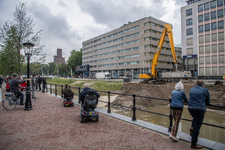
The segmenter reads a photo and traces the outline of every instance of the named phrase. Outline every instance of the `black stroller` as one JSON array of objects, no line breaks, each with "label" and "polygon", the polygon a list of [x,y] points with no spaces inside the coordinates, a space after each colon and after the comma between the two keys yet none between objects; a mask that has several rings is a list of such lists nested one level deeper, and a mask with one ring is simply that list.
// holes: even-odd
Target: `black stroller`
[{"label": "black stroller", "polygon": [[85,96],[84,101],[81,105],[82,108],[80,112],[80,121],[81,123],[85,123],[88,119],[94,119],[97,123],[99,120],[99,113],[94,110],[96,108],[98,101],[97,97],[96,96],[94,91],[93,90],[89,90],[91,91],[88,91],[88,95]]}]

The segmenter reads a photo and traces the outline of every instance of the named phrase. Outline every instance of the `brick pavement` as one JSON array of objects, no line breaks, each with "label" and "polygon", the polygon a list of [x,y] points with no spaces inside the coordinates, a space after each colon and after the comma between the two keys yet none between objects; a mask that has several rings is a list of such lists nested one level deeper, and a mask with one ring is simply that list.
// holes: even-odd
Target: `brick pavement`
[{"label": "brick pavement", "polygon": [[[99,122],[94,122],[80,123],[80,107],[77,106],[64,108],[63,105],[62,100],[53,96],[40,92],[36,92],[37,101],[32,111],[24,111],[24,106],[17,106],[14,110],[8,111],[1,106],[0,109],[0,150],[16,150],[49,149],[53,149],[68,150],[72,149],[77,150],[94,149],[99,150],[103,149],[116,150],[127,150],[129,149],[134,150],[138,149],[145,150],[159,150],[190,149],[190,143],[182,141],[175,143],[170,140],[167,136],[145,129],[139,127],[116,119],[100,114]],[[4,89],[2,91],[2,96],[6,93]]]}]

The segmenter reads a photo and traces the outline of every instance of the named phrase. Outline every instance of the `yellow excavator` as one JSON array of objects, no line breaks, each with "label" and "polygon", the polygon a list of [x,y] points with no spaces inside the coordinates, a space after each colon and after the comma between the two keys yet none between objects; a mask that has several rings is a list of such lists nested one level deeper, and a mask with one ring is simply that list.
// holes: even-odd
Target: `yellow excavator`
[{"label": "yellow excavator", "polygon": [[142,83],[148,83],[150,79],[151,80],[155,80],[155,81],[152,82],[155,84],[162,84],[166,82],[165,80],[156,80],[157,79],[158,75],[158,70],[157,72],[156,67],[158,64],[158,59],[163,45],[166,34],[168,34],[168,36],[172,53],[174,61],[173,64],[176,71],[177,71],[178,63],[178,62],[175,50],[173,36],[172,29],[171,25],[167,24],[165,24],[164,27],[165,27],[162,34],[156,50],[152,61],[151,69],[151,73],[144,73],[139,75],[139,79],[142,79]]}]

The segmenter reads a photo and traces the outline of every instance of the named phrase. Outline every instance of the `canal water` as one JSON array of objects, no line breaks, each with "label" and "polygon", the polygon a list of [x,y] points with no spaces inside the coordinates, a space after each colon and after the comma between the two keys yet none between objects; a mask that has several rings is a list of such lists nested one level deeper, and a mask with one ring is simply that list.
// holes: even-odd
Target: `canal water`
[{"label": "canal water", "polygon": [[[214,141],[225,144],[225,129],[218,128],[205,125],[202,125],[199,136],[200,137]],[[141,111],[136,111],[136,115],[137,119],[141,120],[162,126],[167,127],[169,127],[169,117],[154,114]],[[205,114],[204,120],[203,122],[225,127],[225,113],[224,111],[212,110],[208,110]],[[179,124],[178,132],[179,131],[189,134],[189,130],[191,126],[191,122],[187,121],[181,120]],[[149,108],[145,110],[164,114],[169,114],[171,108],[167,107],[155,107],[153,108]],[[182,114],[182,118],[193,120],[187,108],[185,107]],[[132,112],[118,111],[120,112],[115,112],[117,113],[131,117],[133,116]]]}]

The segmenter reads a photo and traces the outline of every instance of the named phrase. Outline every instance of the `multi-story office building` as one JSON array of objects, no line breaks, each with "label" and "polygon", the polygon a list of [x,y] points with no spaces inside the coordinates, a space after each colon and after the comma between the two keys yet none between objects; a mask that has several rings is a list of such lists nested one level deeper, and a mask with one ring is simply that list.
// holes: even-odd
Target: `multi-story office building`
[{"label": "multi-story office building", "polygon": [[224,14],[225,0],[186,0],[188,5],[181,8],[181,12],[182,44],[182,55],[184,62],[185,69],[189,70],[198,72],[198,76],[221,76],[225,75],[225,59],[224,54],[225,56],[224,39]]},{"label": "multi-story office building", "polygon": [[[125,24],[119,28],[104,34],[83,42],[82,55],[82,65],[90,65],[90,75],[93,75],[97,72],[108,72],[116,77],[120,76],[133,77],[138,77],[140,73],[146,72],[150,72],[151,66],[151,62],[153,58],[155,51],[164,28],[165,22],[159,20],[151,17],[145,17],[145,18],[132,22],[128,22],[128,24]],[[166,36],[161,52],[158,62],[157,70],[162,71],[171,71],[173,68],[172,64],[173,60],[172,54],[170,46],[168,37]],[[181,48],[177,47],[175,49],[180,62],[182,62],[181,57]]]}]

